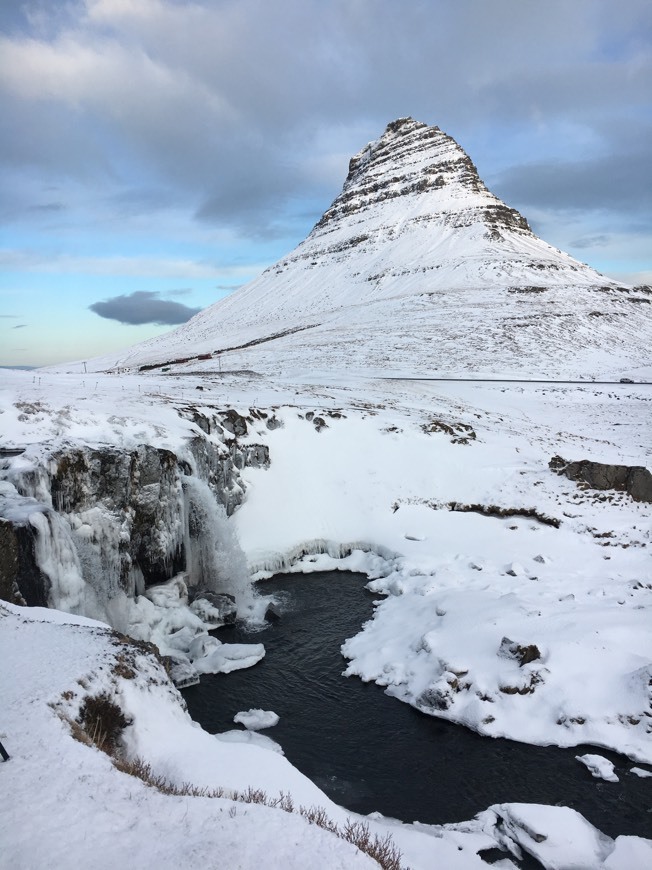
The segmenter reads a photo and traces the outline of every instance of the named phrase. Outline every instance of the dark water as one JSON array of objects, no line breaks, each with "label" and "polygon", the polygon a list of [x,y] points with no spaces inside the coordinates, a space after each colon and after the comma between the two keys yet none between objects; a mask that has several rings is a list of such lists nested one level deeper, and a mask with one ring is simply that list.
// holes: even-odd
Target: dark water
[{"label": "dark water", "polygon": [[[204,675],[199,685],[183,691],[191,714],[210,733],[232,729],[234,714],[255,707],[275,711],[280,717],[279,725],[263,732],[281,744],[288,759],[338,803],[355,812],[366,814],[375,811],[407,821],[442,823],[466,820],[495,803],[516,802],[559,804],[574,808],[608,835],[629,834],[652,837],[652,779],[642,779],[626,772],[634,765],[617,754],[585,746],[565,750],[482,737],[462,727],[427,716],[388,696],[376,685],[341,676],[345,663],[339,648],[372,615],[374,597],[364,589],[365,577],[344,572],[280,576],[259,585],[263,593],[280,597],[283,618],[276,624],[251,635],[238,626],[222,630],[216,635],[225,642],[264,642],[267,657],[253,668],[224,675]],[[574,756],[595,751],[615,762],[619,784],[595,779]]]}]

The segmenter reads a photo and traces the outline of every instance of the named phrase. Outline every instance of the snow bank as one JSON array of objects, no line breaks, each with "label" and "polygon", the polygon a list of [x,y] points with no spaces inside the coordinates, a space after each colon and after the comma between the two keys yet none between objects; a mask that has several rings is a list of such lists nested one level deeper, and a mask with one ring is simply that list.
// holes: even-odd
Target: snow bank
[{"label": "snow bank", "polygon": [[546,462],[552,451],[523,439],[521,432],[482,415],[481,438],[462,446],[443,429],[430,434],[418,422],[423,412],[348,412],[317,433],[305,416],[291,409],[277,409],[284,426],[269,433],[271,468],[244,472],[250,495],[234,519],[252,569],[263,576],[277,569],[305,572],[337,568],[362,571],[375,580],[369,588],[386,597],[369,623],[342,648],[350,662],[345,673],[386,686],[389,693],[427,713],[466,725],[481,733],[536,743],[570,746],[585,742],[614,748],[637,760],[652,760],[652,744],[646,729],[652,642],[645,582],[649,533],[642,506],[629,501],[595,500],[566,491],[569,485],[551,475]]}]

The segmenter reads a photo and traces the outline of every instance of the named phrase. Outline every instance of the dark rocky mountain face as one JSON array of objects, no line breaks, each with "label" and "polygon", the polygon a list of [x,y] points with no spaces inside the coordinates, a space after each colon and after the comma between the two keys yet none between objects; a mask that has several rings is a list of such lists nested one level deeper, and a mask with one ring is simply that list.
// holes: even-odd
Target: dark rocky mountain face
[{"label": "dark rocky mountain face", "polygon": [[[414,194],[426,195],[454,185],[473,194],[482,194],[495,201],[479,177],[477,169],[469,157],[452,138],[440,130],[409,118],[402,118],[390,123],[381,138],[368,146],[351,159],[347,178],[343,190],[316,225],[318,229],[325,227],[332,221],[348,216],[378,203]],[[497,201],[475,208],[463,225],[470,225],[474,220],[484,220],[493,232],[501,228],[531,233],[525,218],[516,211]],[[415,169],[414,165],[420,155],[426,155],[430,162]]]}]

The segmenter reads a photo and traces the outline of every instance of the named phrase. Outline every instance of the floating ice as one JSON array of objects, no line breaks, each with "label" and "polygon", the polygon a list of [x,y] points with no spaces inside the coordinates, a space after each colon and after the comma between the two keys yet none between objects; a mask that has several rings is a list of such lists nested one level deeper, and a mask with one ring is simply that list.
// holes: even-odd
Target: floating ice
[{"label": "floating ice", "polygon": [[251,667],[259,662],[265,655],[265,648],[263,644],[223,644],[213,639],[216,645],[209,649],[204,656],[193,662],[195,669],[200,673],[229,673],[235,670]]},{"label": "floating ice", "polygon": [[238,712],[233,719],[234,723],[242,724],[248,731],[257,731],[275,726],[279,721],[279,716],[272,711],[265,711],[261,709],[249,709],[251,710]]},{"label": "floating ice", "polygon": [[649,771],[642,768],[637,767],[633,767],[629,772],[641,778],[645,778],[652,777],[652,771]]},{"label": "floating ice", "polygon": [[267,736],[248,730],[235,729],[230,731],[214,735],[218,740],[228,743],[243,743],[253,745],[284,755],[284,751],[278,743]]},{"label": "floating ice", "polygon": [[619,778],[614,771],[614,764],[607,759],[597,754],[586,754],[582,756],[576,756],[576,759],[585,765],[591,773],[593,777],[605,780],[611,782],[618,782]]}]

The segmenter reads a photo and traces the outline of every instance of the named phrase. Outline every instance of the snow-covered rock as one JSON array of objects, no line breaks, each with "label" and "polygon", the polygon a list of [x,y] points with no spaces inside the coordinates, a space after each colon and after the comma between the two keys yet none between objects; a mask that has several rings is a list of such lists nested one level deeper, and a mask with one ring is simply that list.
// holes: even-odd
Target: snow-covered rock
[{"label": "snow-covered rock", "polygon": [[487,815],[495,814],[500,830],[505,832],[505,846],[513,848],[513,844],[538,860],[546,870],[588,870],[602,867],[605,860],[614,850],[614,841],[603,834],[574,810],[566,807],[544,806],[525,804],[504,804],[491,807]]}]

